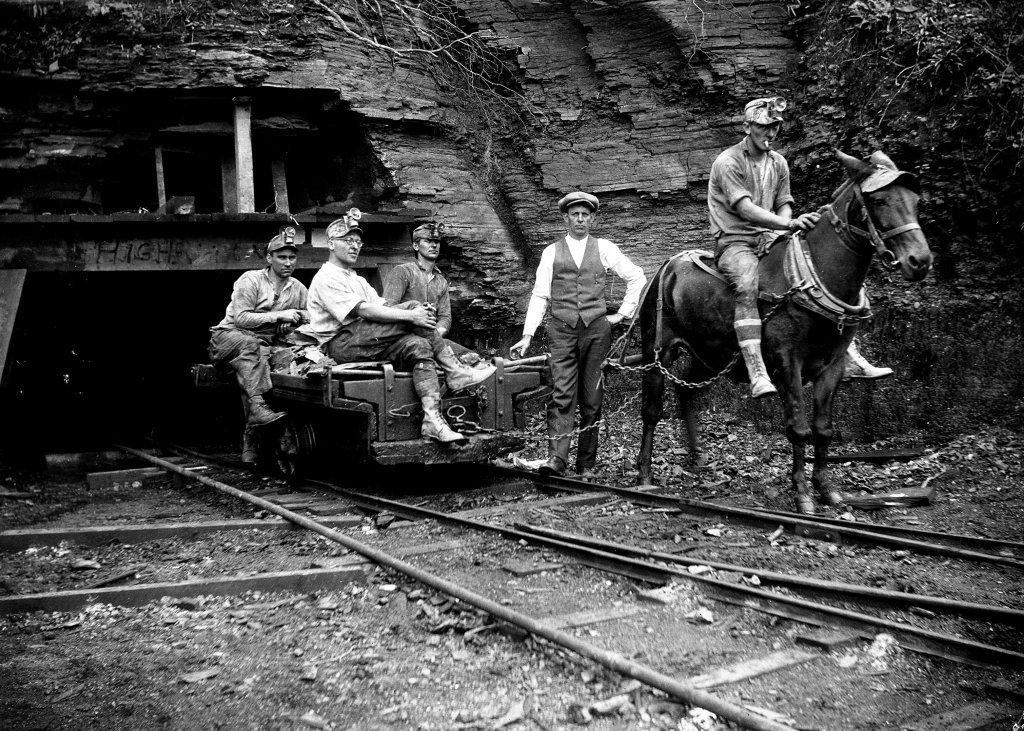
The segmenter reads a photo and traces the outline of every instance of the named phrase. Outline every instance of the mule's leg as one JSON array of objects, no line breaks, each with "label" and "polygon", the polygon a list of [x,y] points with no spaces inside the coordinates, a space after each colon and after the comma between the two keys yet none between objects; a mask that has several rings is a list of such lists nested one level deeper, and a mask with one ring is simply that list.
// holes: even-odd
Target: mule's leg
[{"label": "mule's leg", "polygon": [[828,449],[834,434],[832,418],[833,397],[843,370],[842,363],[830,367],[815,381],[813,390],[814,410],[812,425],[814,452],[812,483],[823,502],[831,506],[838,507],[843,505],[842,492],[827,483],[827,459]]},{"label": "mule's leg", "polygon": [[786,435],[791,444],[793,452],[793,461],[791,475],[791,481],[795,491],[795,499],[798,511],[805,514],[814,514],[814,500],[807,483],[805,471],[805,457],[806,445],[811,439],[812,433],[805,416],[802,381],[801,363],[788,363],[784,370],[780,395],[782,399],[786,428]]},{"label": "mule's leg", "polygon": [[[698,412],[696,406],[697,390],[674,384],[678,407],[678,415],[686,430],[687,444],[689,448],[691,464],[696,467],[703,467],[706,461],[700,445],[699,434]],[[695,382],[701,380],[701,376],[695,373],[691,368],[684,377],[687,381]]]},{"label": "mule's leg", "polygon": [[641,445],[637,461],[638,476],[637,485],[651,485],[651,463],[653,448],[653,442],[656,426],[663,416],[664,406],[664,375],[659,369],[653,368],[644,372],[642,386],[641,414],[643,427]]}]

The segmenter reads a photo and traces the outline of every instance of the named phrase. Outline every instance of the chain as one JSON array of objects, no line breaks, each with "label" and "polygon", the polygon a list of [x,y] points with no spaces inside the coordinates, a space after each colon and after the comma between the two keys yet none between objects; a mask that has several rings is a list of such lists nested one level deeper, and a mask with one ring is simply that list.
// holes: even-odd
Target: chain
[{"label": "chain", "polygon": [[[558,440],[569,438],[576,437],[585,432],[599,428],[609,422],[609,420],[625,412],[627,408],[631,408],[635,405],[637,397],[641,396],[638,388],[635,393],[628,397],[624,398],[620,406],[604,415],[598,421],[591,425],[584,427],[579,427],[562,434],[553,435],[535,436],[524,434],[523,436],[527,441],[534,442],[544,442],[550,440]],[[603,372],[601,378],[605,378]]]},{"label": "chain", "polygon": [[[688,382],[678,377],[663,365],[656,351],[656,356],[653,362],[637,366],[628,366],[617,362],[612,357],[606,360],[605,365],[624,372],[644,372],[656,368],[667,378],[683,388],[700,389],[711,385],[716,381],[730,372],[739,360],[740,354],[737,352],[723,369],[708,379],[698,382]],[[779,297],[778,301],[767,311],[761,319],[765,322],[775,315],[787,301],[796,293],[808,288],[808,283],[800,282],[791,287]],[[624,340],[631,333],[628,331],[617,340],[612,349],[613,353],[617,348],[624,347]]]}]

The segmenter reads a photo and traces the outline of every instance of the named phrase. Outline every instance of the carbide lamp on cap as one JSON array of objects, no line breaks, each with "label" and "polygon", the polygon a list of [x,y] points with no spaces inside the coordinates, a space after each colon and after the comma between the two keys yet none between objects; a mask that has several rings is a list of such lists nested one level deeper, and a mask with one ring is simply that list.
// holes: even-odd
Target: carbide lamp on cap
[{"label": "carbide lamp on cap", "polygon": [[783,121],[781,113],[787,109],[789,103],[782,97],[767,97],[752,100],[745,105],[744,112],[744,122],[766,125],[778,123]]},{"label": "carbide lamp on cap", "polygon": [[353,231],[357,231],[361,234],[362,230],[359,225],[362,215],[359,209],[353,207],[340,218],[330,223],[326,230],[327,238],[333,239],[341,238]]},{"label": "carbide lamp on cap", "polygon": [[272,253],[283,248],[297,248],[295,241],[297,232],[293,226],[285,226],[280,229],[278,234],[272,238],[268,244],[267,249],[268,254]]},{"label": "carbide lamp on cap", "polygon": [[440,240],[444,234],[445,227],[443,223],[431,222],[416,227],[413,232],[412,237],[414,241],[426,239],[433,240]]}]

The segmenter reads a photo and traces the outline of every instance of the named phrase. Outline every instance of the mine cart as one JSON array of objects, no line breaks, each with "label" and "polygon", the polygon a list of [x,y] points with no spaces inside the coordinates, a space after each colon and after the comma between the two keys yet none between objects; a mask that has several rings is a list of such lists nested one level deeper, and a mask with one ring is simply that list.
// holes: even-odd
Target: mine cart
[{"label": "mine cart", "polygon": [[[470,441],[450,446],[420,437],[421,411],[410,372],[396,371],[390,363],[378,362],[336,365],[327,372],[302,375],[272,373],[273,389],[266,397],[273,408],[288,412],[288,417],[261,430],[261,453],[270,465],[286,476],[293,477],[311,465],[367,463],[381,464],[483,462],[522,446],[522,439],[518,431],[524,427],[529,403],[535,406],[550,390],[546,355],[514,361],[495,358],[496,374],[477,387],[442,397],[442,410],[451,425],[468,436]],[[193,368],[198,387],[225,382],[224,375],[208,364]]]}]

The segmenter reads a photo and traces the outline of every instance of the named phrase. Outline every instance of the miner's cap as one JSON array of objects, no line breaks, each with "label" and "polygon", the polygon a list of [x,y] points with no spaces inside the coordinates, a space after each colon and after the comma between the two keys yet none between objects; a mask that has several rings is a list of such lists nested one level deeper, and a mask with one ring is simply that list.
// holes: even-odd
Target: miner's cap
[{"label": "miner's cap", "polygon": [[581,191],[575,191],[566,195],[558,201],[558,207],[561,213],[565,213],[571,206],[579,204],[588,206],[592,212],[597,212],[599,208],[599,201],[597,197],[591,194]]},{"label": "miner's cap", "polygon": [[359,223],[363,214],[356,208],[351,208],[344,216],[331,222],[327,227],[326,234],[329,239],[342,237],[353,231],[357,231],[362,235],[362,230]]},{"label": "miner's cap", "polygon": [[744,106],[744,122],[765,125],[769,125],[783,122],[782,112],[789,106],[783,97],[764,97],[752,100]]},{"label": "miner's cap", "polygon": [[266,253],[271,254],[281,249],[290,248],[297,250],[298,246],[295,242],[296,234],[296,229],[291,226],[286,226],[281,228],[278,234],[271,239],[268,244]]},{"label": "miner's cap", "polygon": [[444,223],[430,222],[416,227],[412,233],[413,242],[425,239],[434,240],[441,240],[444,234]]}]

